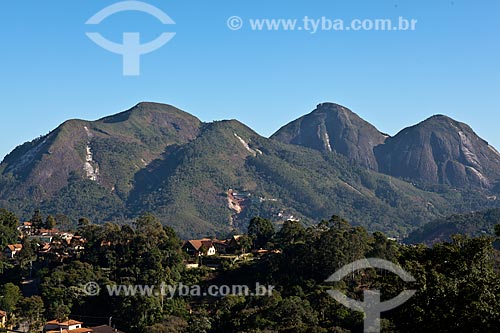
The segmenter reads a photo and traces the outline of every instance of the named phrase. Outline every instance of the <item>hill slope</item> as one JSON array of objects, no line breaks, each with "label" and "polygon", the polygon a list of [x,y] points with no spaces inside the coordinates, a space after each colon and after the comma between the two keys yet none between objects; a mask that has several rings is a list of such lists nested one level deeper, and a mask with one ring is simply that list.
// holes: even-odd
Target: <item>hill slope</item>
[{"label": "hill slope", "polygon": [[377,170],[378,166],[373,149],[384,142],[388,136],[378,131],[375,127],[361,118],[350,110],[337,104],[331,103],[324,103],[318,105],[316,109],[310,113],[286,125],[277,131],[271,138],[287,143],[304,146],[325,152],[330,152],[335,151],[357,162],[361,165],[373,170]]},{"label": "hill slope", "polygon": [[411,233],[405,241],[409,243],[424,243],[430,245],[444,241],[450,241],[452,235],[457,234],[467,235],[471,237],[488,236],[494,236],[494,229],[495,225],[500,224],[500,209],[491,209],[485,211],[462,214],[457,214],[444,218],[439,219],[429,223]]},{"label": "hill slope", "polygon": [[417,125],[404,129],[395,136],[386,140],[384,145],[376,147],[375,151],[379,164],[379,171],[395,176],[414,180],[420,182],[446,184],[456,187],[476,186],[490,189],[494,188],[500,179],[500,155],[495,149],[482,139],[467,125],[454,120],[445,116],[438,115],[430,118]]},{"label": "hill slope", "polygon": [[314,111],[286,125],[271,137],[282,142],[308,147],[324,152],[335,151],[366,168],[427,186],[438,184],[459,188],[475,187],[499,192],[500,188],[500,153],[481,138],[467,125],[442,115],[436,115],[416,125],[404,129],[393,137],[382,134],[373,126],[343,106],[331,103],[318,104]]},{"label": "hill slope", "polygon": [[[95,121],[73,120],[66,122],[47,135],[16,148],[0,165],[0,206],[13,210],[24,219],[29,218],[34,210],[40,208],[46,213],[67,215],[74,220],[84,215],[97,222],[115,220],[127,222],[145,211],[153,212],[185,237],[227,233],[234,229],[243,230],[251,217],[259,215],[280,223],[287,219],[299,219],[307,225],[334,214],[342,215],[353,223],[394,235],[404,235],[431,220],[454,213],[497,207],[499,202],[485,188],[473,187],[456,189],[436,184],[424,188],[371,170],[373,159],[369,157],[364,165],[360,159],[374,143],[387,138],[370,125],[338,106],[322,106],[309,122],[314,125],[302,127],[301,135],[314,128],[333,126],[337,118],[345,120],[343,135],[331,135],[331,151],[284,142],[285,133],[290,133],[287,129],[270,139],[262,137],[246,126],[234,120],[203,123],[196,118],[171,106],[152,103],[141,103],[130,110]],[[344,152],[338,142],[344,139],[351,141]],[[345,151],[353,153],[345,157]]]}]

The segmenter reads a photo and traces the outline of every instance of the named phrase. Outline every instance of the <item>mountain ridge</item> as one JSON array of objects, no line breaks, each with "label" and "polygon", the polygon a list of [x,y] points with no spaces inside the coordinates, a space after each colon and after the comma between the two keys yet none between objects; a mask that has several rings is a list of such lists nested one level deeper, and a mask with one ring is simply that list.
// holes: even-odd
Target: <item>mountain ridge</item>
[{"label": "mountain ridge", "polygon": [[332,103],[321,103],[310,113],[280,128],[271,138],[287,143],[296,144],[319,150],[328,152],[335,151],[344,155],[362,165],[372,170],[378,170],[378,164],[373,152],[374,147],[384,142],[388,136],[382,133],[369,123],[350,110],[338,104]]},{"label": "mountain ridge", "polygon": [[[63,213],[73,219],[86,216],[100,223],[107,221],[129,221],[145,211],[153,212],[184,236],[215,235],[244,229],[250,217],[261,215],[281,224],[285,218],[297,218],[308,224],[334,214],[343,215],[355,224],[367,226],[371,230],[381,230],[396,235],[403,235],[428,221],[454,213],[500,206],[490,189],[477,186],[456,189],[438,182],[425,186],[378,172],[377,147],[399,136],[389,137],[345,107],[330,103],[319,104],[317,110],[310,113],[301,135],[308,132],[312,137],[307,140],[291,142],[298,132],[285,130],[267,139],[236,119],[204,123],[194,116],[170,105],[143,102],[123,112],[94,121],[72,120],[65,122],[46,135],[18,147],[0,163],[0,206],[11,209],[24,218],[29,218],[34,210],[40,208],[51,214]],[[343,132],[330,135],[330,149],[323,140],[327,131],[341,128]],[[236,202],[230,191],[244,193]],[[372,156],[366,150],[373,149]]]},{"label": "mountain ridge", "polygon": [[[441,114],[431,116],[419,123],[405,128],[393,136],[382,133],[349,109],[334,103],[321,103],[312,112],[293,121],[282,127],[270,137],[283,142],[305,146],[324,152],[335,151],[366,168],[396,177],[424,184],[440,184],[455,187],[465,187],[470,185],[488,189],[498,188],[500,183],[500,153],[486,141],[478,136],[468,125]],[[356,124],[349,122],[353,118]]]}]

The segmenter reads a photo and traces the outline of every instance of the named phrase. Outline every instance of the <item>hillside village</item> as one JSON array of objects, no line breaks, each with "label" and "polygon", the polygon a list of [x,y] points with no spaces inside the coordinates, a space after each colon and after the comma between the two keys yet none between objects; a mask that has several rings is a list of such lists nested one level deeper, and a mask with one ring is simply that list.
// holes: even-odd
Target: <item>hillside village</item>
[{"label": "hillside village", "polygon": [[[57,226],[54,218],[50,215],[44,220],[37,210],[31,220],[18,224],[16,228],[18,242],[7,244],[0,254],[2,265],[1,267],[18,268],[24,267],[27,273],[20,282],[22,292],[24,297],[37,297],[40,281],[32,272],[34,266],[41,266],[52,267],[70,263],[81,258],[87,248],[96,244],[89,245],[89,241],[77,231],[60,230]],[[203,267],[210,270],[220,269],[225,262],[234,264],[239,261],[248,262],[269,254],[281,254],[279,250],[264,248],[246,234],[237,234],[225,239],[209,238],[183,240],[179,245],[183,256],[183,264],[186,269],[199,269]],[[0,308],[0,329],[6,329],[6,332],[38,332],[42,330],[46,333],[125,333],[114,328],[110,318],[109,325],[85,326],[85,322],[77,320],[69,314],[60,318],[41,323],[39,329],[28,329],[29,325],[20,318],[16,318],[15,314]],[[117,245],[116,240],[104,238],[99,241],[97,246],[105,252]],[[87,225],[88,221],[81,219],[80,224]],[[17,330],[12,330],[15,326]]]}]

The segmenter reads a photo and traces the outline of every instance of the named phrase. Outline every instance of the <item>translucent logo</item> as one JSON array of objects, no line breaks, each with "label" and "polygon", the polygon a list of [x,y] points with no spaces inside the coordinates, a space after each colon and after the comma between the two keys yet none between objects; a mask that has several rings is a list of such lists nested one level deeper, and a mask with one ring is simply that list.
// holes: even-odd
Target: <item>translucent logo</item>
[{"label": "translucent logo", "polygon": [[[111,52],[122,55],[123,59],[123,75],[128,76],[136,76],[140,75],[140,57],[145,54],[150,53],[162,47],[174,37],[176,33],[168,32],[163,32],[157,39],[141,45],[140,37],[140,33],[136,32],[123,32],[123,43],[119,44],[111,41],[103,37],[100,33],[92,32],[87,32],[86,35],[95,43],[101,47]],[[168,15],[156,7],[146,3],[138,1],[123,1],[109,6],[103,9],[90,18],[85,24],[90,25],[98,25],[106,18],[117,13],[127,11],[136,11],[143,12],[155,17],[162,23],[166,25],[175,23]]]},{"label": "translucent logo", "polygon": [[[336,290],[329,290],[328,292],[336,301],[353,310],[365,313],[364,326],[364,332],[380,332],[380,317],[381,313],[395,308],[401,305],[410,299],[415,294],[416,290],[405,290],[393,299],[387,301],[381,302],[381,294],[379,290],[368,290],[364,291],[364,300],[363,302],[348,298],[346,295]],[[386,260],[373,258],[359,260],[344,266],[328,278],[325,282],[337,282],[341,280],[346,276],[357,270],[369,268],[376,268],[386,270],[394,273],[400,277],[404,282],[415,282],[414,278],[400,267]]]}]

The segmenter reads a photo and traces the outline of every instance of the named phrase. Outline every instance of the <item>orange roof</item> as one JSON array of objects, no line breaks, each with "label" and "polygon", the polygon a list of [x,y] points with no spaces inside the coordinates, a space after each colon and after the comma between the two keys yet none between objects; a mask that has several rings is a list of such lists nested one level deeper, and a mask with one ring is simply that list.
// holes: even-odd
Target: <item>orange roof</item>
[{"label": "orange roof", "polygon": [[18,251],[22,250],[22,244],[11,244],[6,246],[12,251]]},{"label": "orange roof", "polygon": [[0,310],[0,318],[8,316],[6,315],[8,314],[4,311]]},{"label": "orange roof", "polygon": [[202,238],[204,239],[194,240],[190,240],[185,243],[189,243],[198,251],[203,246],[208,249],[209,248],[213,246],[213,242],[211,239],[207,238]]},{"label": "orange roof", "polygon": [[23,222],[23,225],[26,226],[32,226],[32,223],[30,222]]},{"label": "orange roof", "polygon": [[59,233],[59,230],[56,228],[52,229],[39,229],[39,233],[45,233],[54,234]]},{"label": "orange roof", "polygon": [[79,325],[83,324],[84,323],[75,320],[71,320],[71,319],[69,320],[64,322],[60,322],[57,320],[53,320],[46,323],[48,325],[68,326]]}]

